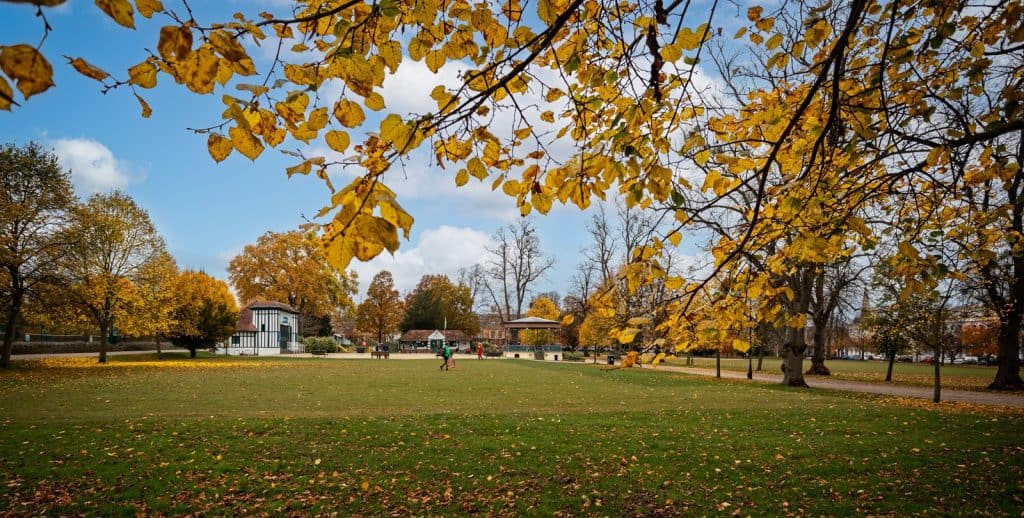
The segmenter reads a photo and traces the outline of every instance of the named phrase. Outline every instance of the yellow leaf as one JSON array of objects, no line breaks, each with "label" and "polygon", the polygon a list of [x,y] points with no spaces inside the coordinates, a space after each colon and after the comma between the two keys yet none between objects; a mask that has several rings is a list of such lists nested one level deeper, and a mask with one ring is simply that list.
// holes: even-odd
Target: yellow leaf
[{"label": "yellow leaf", "polygon": [[682,56],[682,51],[678,45],[665,45],[659,51],[661,56],[665,61],[669,63],[673,63],[679,60]]},{"label": "yellow leaf", "polygon": [[731,344],[733,349],[739,352],[747,352],[750,348],[750,343],[744,340],[740,339],[733,339]]},{"label": "yellow leaf", "polygon": [[485,164],[479,159],[474,157],[467,162],[467,167],[469,174],[478,179],[482,180],[488,176],[488,173]]},{"label": "yellow leaf", "polygon": [[176,61],[184,58],[191,52],[192,42],[192,32],[188,28],[176,26],[163,26],[160,31],[159,41],[157,46],[159,54],[165,59],[171,61]]},{"label": "yellow leaf", "polygon": [[531,199],[531,204],[542,214],[547,214],[550,210],[552,206],[552,197],[545,193],[534,193]]},{"label": "yellow leaf", "polygon": [[373,92],[366,98],[364,103],[366,107],[374,111],[378,111],[385,108],[385,101],[383,97],[377,92]]},{"label": "yellow leaf", "polygon": [[765,45],[767,50],[772,50],[778,47],[783,41],[783,34],[775,34],[767,40]]},{"label": "yellow leaf", "polygon": [[341,100],[334,106],[334,116],[343,126],[351,128],[359,126],[365,119],[365,115],[360,105],[352,101],[346,100]]},{"label": "yellow leaf", "polygon": [[677,231],[673,231],[668,234],[667,238],[673,246],[679,246],[681,239],[681,234]]},{"label": "yellow leaf", "polygon": [[409,127],[397,114],[389,114],[380,124],[380,130],[381,139],[387,142],[391,142],[397,150],[404,152],[412,147],[411,136],[411,132]]},{"label": "yellow leaf", "polygon": [[136,6],[140,15],[146,18],[150,18],[155,13],[163,10],[163,6],[160,0],[136,0]]},{"label": "yellow leaf", "polygon": [[699,166],[704,166],[709,160],[711,155],[710,150],[704,150],[696,154],[695,159]]},{"label": "yellow leaf", "polygon": [[52,76],[53,72],[51,65],[35,48],[24,44],[0,47],[0,69],[15,82],[18,89],[26,99],[34,95],[42,92],[53,86]]},{"label": "yellow leaf", "polygon": [[311,169],[311,162],[307,160],[286,169],[286,173],[289,178],[295,174],[301,174],[306,175],[310,173]]},{"label": "yellow leaf", "polygon": [[537,13],[541,21],[542,21],[546,24],[551,25],[558,18],[558,14],[551,0],[539,0],[537,4]]},{"label": "yellow leaf", "polygon": [[135,93],[135,96],[140,104],[142,109],[141,114],[143,118],[148,118],[152,115],[152,110],[148,104],[142,97]]},{"label": "yellow leaf", "polygon": [[134,17],[133,19],[134,10],[128,0],[95,0],[95,4],[109,16],[122,26],[134,29]]},{"label": "yellow leaf", "polygon": [[321,463],[321,459],[320,458],[316,458],[314,462],[315,465],[319,465]]},{"label": "yellow leaf", "polygon": [[216,162],[220,162],[229,156],[233,149],[233,147],[230,140],[216,133],[211,133],[208,138],[208,150],[210,155]]},{"label": "yellow leaf", "polygon": [[5,110],[9,111],[13,98],[13,92],[8,82],[2,77],[0,77],[0,110]]},{"label": "yellow leaf", "polygon": [[333,130],[326,133],[325,138],[326,142],[331,149],[339,153],[344,153],[350,144],[350,139],[348,134],[343,131]]},{"label": "yellow leaf", "polygon": [[152,88],[156,86],[157,82],[157,69],[155,65],[147,61],[145,61],[129,68],[129,81],[134,84],[143,88]]},{"label": "yellow leaf", "polygon": [[504,193],[509,196],[517,196],[519,193],[520,185],[518,181],[511,179],[502,184],[502,188]]},{"label": "yellow leaf", "polygon": [[553,112],[549,110],[542,113],[541,112],[540,118],[541,120],[549,123],[553,123],[554,119]]},{"label": "yellow leaf", "polygon": [[369,484],[367,481],[363,481],[361,485],[361,487],[363,491],[367,491],[369,488]]},{"label": "yellow leaf", "polygon": [[88,63],[81,58],[72,59],[67,56],[64,57],[68,60],[69,64],[73,66],[75,70],[84,75],[98,81],[102,81],[110,76],[108,73]]},{"label": "yellow leaf", "polygon": [[190,54],[186,59],[179,61],[178,66],[179,77],[191,91],[201,94],[209,93],[213,91],[218,70],[219,61],[210,44],[205,44]]},{"label": "yellow leaf", "polygon": [[468,182],[469,176],[468,172],[464,169],[460,169],[456,175],[455,180],[456,186],[460,187],[464,185]]},{"label": "yellow leaf", "polygon": [[426,53],[425,62],[430,70],[435,73],[443,66],[446,60],[444,53],[436,50],[431,50]]},{"label": "yellow leaf", "polygon": [[622,344],[626,344],[632,342],[637,334],[639,333],[640,329],[630,327],[619,331],[617,335],[617,340]]},{"label": "yellow leaf", "polygon": [[262,144],[251,132],[239,127],[232,127],[229,131],[232,145],[241,153],[252,160],[254,160],[260,155],[264,148]]}]

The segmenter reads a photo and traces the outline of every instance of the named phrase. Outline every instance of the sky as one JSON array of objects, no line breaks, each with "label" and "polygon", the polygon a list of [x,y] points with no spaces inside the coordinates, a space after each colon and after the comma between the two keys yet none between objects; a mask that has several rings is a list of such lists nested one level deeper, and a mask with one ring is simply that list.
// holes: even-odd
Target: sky
[{"label": "sky", "polygon": [[[65,5],[44,11],[52,29],[41,49],[54,66],[55,87],[0,115],[0,141],[20,145],[33,140],[56,153],[62,165],[71,171],[75,192],[81,197],[118,188],[132,196],[150,215],[181,268],[199,269],[227,281],[227,265],[232,258],[266,231],[286,232],[310,220],[328,200],[329,192],[321,179],[297,175],[289,179],[283,170],[297,161],[270,148],[254,162],[236,153],[218,165],[206,152],[206,137],[189,130],[218,124],[223,107],[219,95],[235,91],[219,88],[214,94],[199,97],[160,74],[157,88],[140,91],[154,111],[146,120],[130,90],[120,89],[102,93],[100,84],[75,72],[61,56],[79,57],[122,78],[127,68],[143,60],[156,45],[160,22],[136,17],[137,31],[122,28],[87,0],[69,0]],[[454,277],[459,268],[481,262],[494,231],[520,218],[513,199],[490,189],[490,181],[455,188],[455,169],[441,170],[426,152],[416,151],[404,165],[389,172],[389,185],[416,220],[409,238],[392,257],[387,253],[368,263],[352,262],[360,280],[360,298],[374,275],[383,268],[391,271],[400,292],[410,291],[422,275],[442,273]],[[564,295],[588,240],[585,227],[589,213],[557,205],[547,216],[534,217],[543,252],[555,258],[555,266],[534,288],[535,293],[553,291]],[[421,113],[437,108],[428,95],[435,84],[456,81],[457,68],[449,66],[433,75],[424,65],[406,60],[396,76],[386,79],[382,94],[388,101],[386,112]],[[32,7],[0,1],[0,45],[40,42],[44,26]],[[286,13],[283,0],[192,1],[201,21],[227,20],[234,11]],[[250,48],[259,71],[266,70],[270,53],[262,48]],[[325,146],[287,140],[281,148],[309,152]]]}]

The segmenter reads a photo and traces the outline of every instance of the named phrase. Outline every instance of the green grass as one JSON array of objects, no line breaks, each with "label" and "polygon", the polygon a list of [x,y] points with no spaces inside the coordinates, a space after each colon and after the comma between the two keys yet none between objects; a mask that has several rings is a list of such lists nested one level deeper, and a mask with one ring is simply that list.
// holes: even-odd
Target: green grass
[{"label": "green grass", "polygon": [[7,487],[0,514],[267,514],[298,513],[457,515],[478,513],[500,515],[724,515],[739,509],[743,515],[1019,514],[1024,493],[1024,418],[1012,413],[988,414],[969,407],[896,406],[870,397],[637,370],[605,371],[591,365],[464,359],[451,372],[439,372],[435,361],[404,361],[200,358],[157,361],[147,357],[113,357],[110,366],[93,366],[88,359],[16,363],[12,370],[0,373],[0,481]]},{"label": "green grass", "polygon": [[[941,379],[943,388],[970,390],[984,390],[993,381],[996,367],[971,365],[947,365],[941,365]],[[884,382],[887,365],[887,361],[827,360],[826,365],[831,371],[831,378],[843,380]],[[924,386],[933,386],[934,366],[928,364],[896,362],[893,369],[893,383],[905,385]],[[748,367],[747,358],[722,358],[722,370],[746,372]],[[781,358],[764,357],[762,367],[763,372],[781,374],[780,368]],[[694,357],[694,367],[711,369],[715,369],[715,358]],[[671,365],[684,366],[686,361],[685,356],[668,360]],[[810,367],[810,359],[804,361],[805,370]],[[753,362],[756,369],[757,361],[755,356]]]}]

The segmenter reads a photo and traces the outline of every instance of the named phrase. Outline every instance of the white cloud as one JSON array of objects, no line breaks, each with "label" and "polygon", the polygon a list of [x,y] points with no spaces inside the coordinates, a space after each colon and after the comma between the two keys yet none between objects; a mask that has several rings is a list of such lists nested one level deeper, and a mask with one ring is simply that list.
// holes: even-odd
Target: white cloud
[{"label": "white cloud", "polygon": [[54,151],[62,168],[70,171],[74,188],[79,194],[84,195],[124,188],[134,180],[142,180],[141,175],[133,179],[126,164],[115,157],[109,148],[97,141],[89,139],[60,139],[53,142]]},{"label": "white cloud", "polygon": [[486,252],[486,248],[491,242],[490,236],[474,229],[444,225],[423,231],[415,247],[399,250],[394,256],[384,253],[368,262],[354,261],[350,267],[358,273],[360,286],[358,298],[362,298],[373,277],[381,270],[386,270],[392,273],[396,289],[404,295],[413,289],[424,274],[443,274],[455,281],[459,268],[471,266],[479,262]]}]

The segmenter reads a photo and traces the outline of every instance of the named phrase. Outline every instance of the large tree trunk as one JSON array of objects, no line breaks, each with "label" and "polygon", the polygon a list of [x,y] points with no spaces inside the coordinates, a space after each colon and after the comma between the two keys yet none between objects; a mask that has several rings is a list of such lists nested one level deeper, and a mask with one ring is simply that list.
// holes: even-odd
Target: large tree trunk
[{"label": "large tree trunk", "polygon": [[158,354],[158,359],[162,359],[162,355],[161,342],[159,335],[158,334],[155,338]]},{"label": "large tree trunk", "polygon": [[720,354],[720,350],[716,350],[716,378],[721,378],[721,369]]},{"label": "large tree trunk", "polygon": [[764,346],[763,345],[758,348],[758,359],[756,371],[760,372],[762,371],[763,355],[764,350]]},{"label": "large tree trunk", "polygon": [[803,357],[806,347],[802,329],[789,328],[787,331],[787,338],[783,345],[783,361],[782,365],[783,375],[782,384],[787,386],[800,387],[807,387],[802,368]]},{"label": "large tree trunk", "polygon": [[989,385],[988,389],[1005,390],[1017,390],[1024,389],[1024,383],[1020,375],[1020,362],[1019,358],[1020,346],[1020,312],[1010,310],[1007,315],[1001,315],[998,334],[998,366],[994,381]]},{"label": "large tree trunk", "polygon": [[107,359],[107,348],[108,340],[109,324],[105,322],[100,324],[100,340],[99,363],[106,363]]},{"label": "large tree trunk", "polygon": [[20,315],[20,309],[22,298],[22,293],[14,293],[6,316],[6,324],[3,342],[3,349],[0,353],[0,368],[9,368],[13,348],[13,344],[18,331],[18,322]]},{"label": "large tree trunk", "polygon": [[890,350],[888,356],[888,363],[886,376],[884,381],[888,382],[892,382],[892,376],[893,370],[896,354],[896,350]]},{"label": "large tree trunk", "polygon": [[933,355],[934,375],[934,387],[933,402],[937,403],[940,402],[941,396],[941,381],[940,376],[941,364],[939,359],[938,359],[941,354],[941,349],[936,349]]},{"label": "large tree trunk", "polygon": [[190,358],[196,358],[197,352],[197,348],[194,347],[189,349],[190,354]]},{"label": "large tree trunk", "polygon": [[825,365],[825,331],[824,326],[820,326],[816,323],[814,329],[814,352],[812,358],[812,363],[810,369],[805,373],[809,375],[817,375],[830,376],[830,371]]}]

